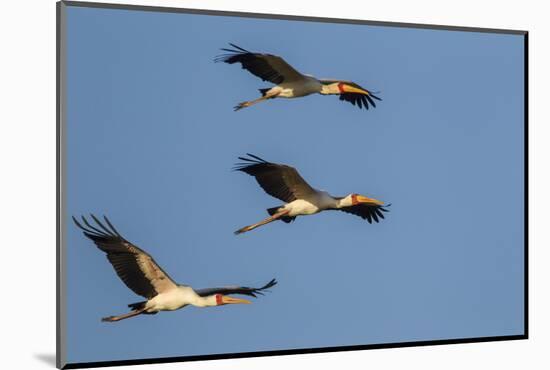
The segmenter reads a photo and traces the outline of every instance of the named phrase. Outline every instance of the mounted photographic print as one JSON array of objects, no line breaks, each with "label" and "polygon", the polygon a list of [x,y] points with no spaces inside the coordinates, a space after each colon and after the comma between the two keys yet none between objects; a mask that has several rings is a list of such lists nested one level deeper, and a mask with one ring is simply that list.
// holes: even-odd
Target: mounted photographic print
[{"label": "mounted photographic print", "polygon": [[57,365],[61,368],[91,367],[519,339],[527,339],[527,32],[214,11],[75,2],[58,2],[58,270]]}]

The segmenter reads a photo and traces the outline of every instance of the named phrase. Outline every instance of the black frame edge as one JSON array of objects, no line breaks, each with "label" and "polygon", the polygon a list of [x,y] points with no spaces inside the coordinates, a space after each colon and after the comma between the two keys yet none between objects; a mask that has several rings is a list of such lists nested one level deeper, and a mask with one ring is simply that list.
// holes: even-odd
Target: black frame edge
[{"label": "black frame edge", "polygon": [[172,13],[203,14],[218,16],[225,16],[255,18],[289,20],[315,22],[353,24],[393,27],[456,31],[490,33],[521,35],[526,34],[527,30],[497,29],[443,25],[434,25],[419,23],[412,23],[381,21],[375,21],[341,18],[329,18],[323,17],[262,13],[200,9],[140,5],[124,4],[63,0],[62,2],[69,6],[108,9],[131,10]]},{"label": "black frame edge", "polygon": [[109,361],[74,363],[67,364],[63,369],[72,369],[101,367],[122,366],[152,364],[199,361],[229,359],[248,358],[276,356],[338,352],[365,350],[414,347],[438,345],[461,344],[517,340],[524,340],[528,338],[524,335],[511,335],[509,336],[503,336],[457,339],[435,340],[411,342],[406,342],[379,344],[350,346],[313,348],[282,350],[220,354],[188,356],[182,356],[159,358]]},{"label": "black frame edge", "polygon": [[523,322],[525,336],[526,340],[529,336],[529,33],[525,32],[524,38],[523,53],[524,60],[523,63],[523,77],[524,89],[523,93],[524,101],[523,105],[524,119],[523,125],[524,129],[523,137],[523,141],[524,179],[524,211],[523,220],[524,224],[523,228],[524,242],[523,262],[524,280],[524,324]]}]

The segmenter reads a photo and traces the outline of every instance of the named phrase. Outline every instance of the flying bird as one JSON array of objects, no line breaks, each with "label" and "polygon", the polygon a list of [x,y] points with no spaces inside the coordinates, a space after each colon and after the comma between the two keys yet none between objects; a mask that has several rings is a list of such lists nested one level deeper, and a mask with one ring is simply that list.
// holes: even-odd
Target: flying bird
[{"label": "flying bird", "polygon": [[254,288],[239,286],[230,286],[217,288],[195,289],[189,286],[176,283],[155,261],[149,254],[121,236],[108,219],[104,216],[105,224],[92,214],[91,216],[95,222],[95,227],[84,216],[81,223],[73,216],[73,220],[78,227],[83,230],[84,235],[93,241],[100,250],[106,253],[107,258],[124,284],[135,293],[146,298],[147,300],[127,305],[133,310],[123,315],[105,317],[101,321],[114,322],[144,314],[155,314],[161,311],[173,311],[191,305],[198,307],[220,306],[230,304],[250,304],[249,300],[231,297],[230,294],[237,294],[255,297],[277,284],[275,278],[260,288]]},{"label": "flying bird", "polygon": [[287,165],[268,162],[255,155],[247,153],[247,157],[238,157],[242,162],[235,165],[234,170],[243,172],[254,177],[266,193],[286,203],[283,205],[267,209],[269,217],[257,223],[247,226],[235,231],[235,234],[241,234],[252,230],[258,227],[277,220],[287,223],[294,221],[297,216],[312,215],[325,210],[338,210],[356,215],[366,220],[370,223],[377,222],[385,218],[383,212],[388,212],[386,207],[390,206],[378,200],[354,193],[343,197],[335,197],[324,191],[320,191],[310,186],[301,176],[295,168]]},{"label": "flying bird", "polygon": [[382,100],[368,90],[351,81],[324,79],[320,79],[300,73],[282,58],[275,55],[252,52],[230,43],[234,49],[222,48],[226,53],[216,57],[214,62],[224,62],[229,64],[240,63],[242,68],[265,81],[271,82],[277,86],[259,89],[262,96],[257,99],[240,103],[233,108],[236,111],[268,99],[279,98],[296,98],[318,93],[322,95],[339,95],[340,100],[349,102],[359,107],[369,109],[369,105],[376,107],[375,100]]}]

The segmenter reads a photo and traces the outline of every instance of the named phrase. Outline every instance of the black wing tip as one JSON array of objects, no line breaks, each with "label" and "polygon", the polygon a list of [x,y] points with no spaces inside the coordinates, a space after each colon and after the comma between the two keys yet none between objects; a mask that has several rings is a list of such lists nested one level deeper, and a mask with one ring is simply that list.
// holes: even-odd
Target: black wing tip
[{"label": "black wing tip", "polygon": [[242,52],[249,53],[251,52],[239,46],[234,43],[228,42],[229,45],[234,48]]},{"label": "black wing tip", "polygon": [[382,97],[381,99],[377,94],[379,94],[382,92],[380,91],[375,91],[367,90],[369,94],[370,97],[379,101],[382,101]]},{"label": "black wing tip", "polygon": [[86,229],[82,226],[74,215],[71,216],[71,217],[73,221],[77,227],[83,230],[84,230]]},{"label": "black wing tip", "polygon": [[89,215],[93,220],[95,222],[95,226],[90,223],[87,218],[83,215],[80,216],[82,223],[79,222],[77,218],[73,214],[71,217],[75,225],[83,231],[84,235],[93,240],[93,239],[98,237],[109,238],[117,238],[124,239],[118,232],[107,217],[108,216],[103,215],[103,218],[106,225],[101,222],[99,218],[91,213]]},{"label": "black wing tip", "polygon": [[234,58],[237,57],[248,54],[254,54],[249,51],[233,43],[227,43],[234,49],[224,48],[219,49],[227,53],[218,55],[214,58],[214,62],[218,63],[219,62],[223,62],[227,63],[232,64],[240,60]]},{"label": "black wing tip", "polygon": [[385,217],[382,212],[389,212],[390,210],[386,208],[392,205],[390,204],[392,203],[384,205],[380,205],[373,209],[373,211],[369,214],[368,214],[363,218],[366,218],[370,225],[371,224],[373,220],[375,223],[380,223],[383,219],[384,221]]},{"label": "black wing tip", "polygon": [[[369,91],[368,90],[368,95],[361,95],[362,102],[365,109],[368,110],[370,105],[371,106],[376,109],[376,104],[374,100],[373,99],[380,101],[382,101],[382,99],[373,93]],[[358,104],[360,108],[361,108],[361,104]]]},{"label": "black wing tip", "polygon": [[272,287],[278,284],[278,280],[277,282],[276,278],[274,278],[268,282],[265,286],[260,289],[262,290],[267,289]]},{"label": "black wing tip", "polygon": [[346,101],[359,108],[360,109],[364,109],[369,110],[369,106],[370,107],[376,108],[376,104],[374,100],[382,101],[382,99],[370,91],[365,89],[362,89],[368,94],[354,93],[343,93],[338,96],[341,101]]},{"label": "black wing tip", "polygon": [[246,156],[241,156],[237,157],[239,161],[244,161],[239,163],[235,163],[233,168],[231,169],[234,171],[239,171],[246,172],[246,169],[252,166],[264,164],[269,164],[271,163],[255,155],[250,153],[246,153]]},{"label": "black wing tip", "polygon": [[249,293],[254,297],[256,297],[256,294],[260,295],[264,295],[264,292],[269,292],[268,288],[269,289],[274,286],[278,284],[277,280],[274,278],[271,280],[266,284],[263,287],[254,289]]},{"label": "black wing tip", "polygon": [[264,163],[270,163],[265,160],[261,158],[260,157],[250,153],[246,153],[246,155],[256,160],[257,161]]}]

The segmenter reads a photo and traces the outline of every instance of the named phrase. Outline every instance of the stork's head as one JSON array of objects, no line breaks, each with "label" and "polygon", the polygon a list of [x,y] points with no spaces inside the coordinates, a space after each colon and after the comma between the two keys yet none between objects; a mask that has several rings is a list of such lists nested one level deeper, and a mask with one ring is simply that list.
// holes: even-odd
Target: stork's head
[{"label": "stork's head", "polygon": [[345,207],[348,206],[353,206],[362,204],[369,205],[379,205],[381,206],[385,204],[381,201],[358,194],[353,193],[345,197],[341,200],[341,205]]},{"label": "stork's head", "polygon": [[353,93],[366,95],[370,95],[369,91],[366,90],[359,87],[354,84],[342,81],[320,80],[321,84],[322,84],[322,88],[320,93],[326,95],[336,94],[338,95],[346,93]]},{"label": "stork's head", "polygon": [[220,294],[217,294],[213,297],[215,297],[216,305],[237,304],[248,304],[253,303],[250,301],[245,299],[235,298],[228,296]]}]

